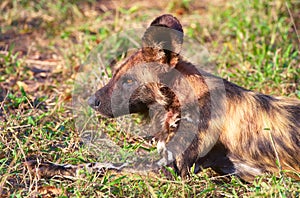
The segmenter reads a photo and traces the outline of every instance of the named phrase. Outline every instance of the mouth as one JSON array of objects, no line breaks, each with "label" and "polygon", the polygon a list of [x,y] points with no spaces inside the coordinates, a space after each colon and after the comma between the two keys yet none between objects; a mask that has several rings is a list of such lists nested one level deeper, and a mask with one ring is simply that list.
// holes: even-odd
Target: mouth
[{"label": "mouth", "polygon": [[113,114],[101,111],[100,110],[98,107],[99,106],[90,106],[95,112],[97,116],[100,116],[104,118],[115,118],[115,116]]},{"label": "mouth", "polygon": [[99,112],[98,116],[99,114],[102,118],[111,119],[116,118],[112,115],[103,114]]}]

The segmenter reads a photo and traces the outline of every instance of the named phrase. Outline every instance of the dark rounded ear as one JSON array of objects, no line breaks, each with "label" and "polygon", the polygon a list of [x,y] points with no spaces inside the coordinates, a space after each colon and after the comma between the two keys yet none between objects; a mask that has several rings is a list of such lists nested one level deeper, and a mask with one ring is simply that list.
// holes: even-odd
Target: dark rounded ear
[{"label": "dark rounded ear", "polygon": [[164,50],[165,51],[167,55],[171,53],[179,54],[180,53],[183,41],[183,30],[181,25],[179,21],[173,16],[169,14],[165,14],[158,17],[152,22],[150,26],[146,31],[142,39],[143,45],[143,47],[159,48]]}]

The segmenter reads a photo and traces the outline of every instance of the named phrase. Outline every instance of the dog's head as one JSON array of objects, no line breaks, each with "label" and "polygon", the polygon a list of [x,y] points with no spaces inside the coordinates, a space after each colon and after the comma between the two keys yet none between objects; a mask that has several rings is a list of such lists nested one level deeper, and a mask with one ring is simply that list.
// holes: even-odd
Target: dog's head
[{"label": "dog's head", "polygon": [[176,66],[179,60],[179,55],[183,41],[183,33],[182,26],[176,18],[170,15],[162,15],[154,20],[144,34],[142,41],[142,48],[137,51],[122,62],[109,82],[92,96],[88,100],[89,105],[106,117],[116,117],[122,115],[133,113],[146,113],[149,109],[149,105],[158,104],[165,106],[171,105],[171,101],[175,96],[173,92],[165,84],[166,81],[171,81],[175,74],[172,72]]}]

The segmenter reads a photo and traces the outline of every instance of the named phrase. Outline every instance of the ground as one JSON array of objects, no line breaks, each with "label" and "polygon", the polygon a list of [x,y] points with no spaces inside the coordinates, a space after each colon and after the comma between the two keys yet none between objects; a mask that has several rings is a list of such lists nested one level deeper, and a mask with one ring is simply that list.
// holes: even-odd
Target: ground
[{"label": "ground", "polygon": [[[37,159],[59,163],[69,163],[74,164],[97,161],[97,156],[82,144],[79,132],[74,123],[75,117],[72,104],[72,93],[77,72],[85,62],[91,50],[115,33],[132,28],[145,28],[156,17],[164,13],[171,13],[181,21],[186,35],[196,40],[209,51],[211,61],[216,67],[206,69],[243,87],[267,94],[296,98],[300,98],[300,64],[299,57],[300,40],[299,36],[300,22],[300,1],[267,0],[257,1],[206,0],[198,1],[184,0],[158,1],[104,1],[96,0],[82,1],[78,0],[70,1],[32,1],[22,0],[16,1],[2,0],[0,4],[0,170],[0,195],[13,197],[40,196],[80,197],[84,196],[93,197],[238,197],[300,197],[300,183],[284,175],[277,177],[270,175],[259,177],[252,183],[245,183],[234,177],[224,178],[216,175],[209,169],[186,180],[179,179],[168,180],[162,176],[156,177],[145,177],[138,174],[124,174],[108,173],[103,176],[86,173],[85,177],[75,180],[69,180],[56,178],[48,179],[40,179],[29,173],[23,164],[26,160]],[[112,121],[106,126],[110,136],[118,139],[118,143],[126,140],[131,148],[135,148],[135,141],[115,127]]]}]

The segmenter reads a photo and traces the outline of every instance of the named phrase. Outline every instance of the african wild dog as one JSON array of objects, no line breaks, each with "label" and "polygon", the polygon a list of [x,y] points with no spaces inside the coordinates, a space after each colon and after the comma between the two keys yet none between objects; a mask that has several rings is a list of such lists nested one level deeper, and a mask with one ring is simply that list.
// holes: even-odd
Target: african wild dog
[{"label": "african wild dog", "polygon": [[[265,173],[277,173],[281,170],[288,170],[296,179],[300,171],[300,104],[299,100],[278,98],[250,91],[225,80],[200,70],[180,56],[180,52],[183,41],[183,33],[182,26],[176,18],[170,15],[162,15],[154,20],[146,31],[142,39],[143,44],[141,48],[124,61],[115,72],[111,80],[91,97],[88,102],[90,106],[105,116],[112,118],[126,114],[137,113],[148,115],[150,111],[154,113],[149,117],[159,124],[153,138],[158,142],[157,147],[162,159],[151,165],[163,168],[165,164],[172,168],[181,176],[187,176],[191,167],[197,172],[203,168],[210,167],[218,173],[223,174],[234,174],[245,180],[252,180],[255,176]],[[79,166],[55,166],[56,170],[72,175],[72,171],[76,170]],[[107,169],[121,169],[124,167],[115,167],[108,163]],[[53,175],[51,167],[43,169],[49,171],[46,175]],[[34,166],[29,161],[27,165]]]}]

